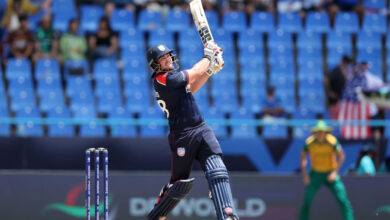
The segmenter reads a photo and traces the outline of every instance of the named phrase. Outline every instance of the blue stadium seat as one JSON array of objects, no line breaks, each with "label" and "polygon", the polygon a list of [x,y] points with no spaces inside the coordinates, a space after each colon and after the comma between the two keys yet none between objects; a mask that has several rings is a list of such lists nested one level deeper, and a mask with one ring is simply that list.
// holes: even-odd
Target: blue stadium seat
[{"label": "blue stadium seat", "polygon": [[66,82],[66,91],[67,95],[71,97],[80,93],[81,92],[91,92],[92,90],[90,79],[87,79],[89,78],[82,76],[84,77],[68,77],[67,81]]},{"label": "blue stadium seat", "polygon": [[[231,136],[235,138],[253,138],[257,136],[257,127],[250,124],[250,122],[243,121],[239,123],[234,123],[232,126],[232,131]],[[249,110],[243,107],[234,110],[230,115],[230,119],[235,120],[239,119],[243,120],[254,119],[254,114]]]},{"label": "blue stadium seat", "polygon": [[129,10],[123,9],[115,9],[112,13],[110,20],[110,23],[113,30],[118,31],[126,31],[131,28],[134,28],[135,26],[135,17],[134,12]]},{"label": "blue stadium seat", "polygon": [[313,90],[310,92],[307,90],[302,90],[302,87],[299,92],[300,100],[300,107],[309,109],[309,110],[317,113],[321,113],[325,112],[325,102],[324,91],[319,90],[317,89]]},{"label": "blue stadium seat", "polygon": [[40,98],[39,107],[42,112],[46,112],[54,108],[61,106],[65,106],[65,102],[63,94],[61,89],[57,88],[57,89],[50,90],[46,90],[46,92],[40,95]]},{"label": "blue stadium seat", "polygon": [[260,87],[260,89],[256,91],[256,90],[248,91],[244,93],[242,93],[242,107],[243,107],[254,113],[260,113],[261,110],[263,106],[261,105],[263,104],[262,101],[265,96],[265,92]]},{"label": "blue stadium seat", "polygon": [[34,89],[33,86],[33,82],[31,78],[19,77],[20,78],[10,80],[9,82],[8,91],[10,96],[12,97],[19,93],[20,90],[26,90],[29,92],[33,93]]},{"label": "blue stadium seat", "polygon": [[252,45],[261,48],[263,48],[263,41],[262,34],[261,34],[258,32],[251,29],[248,29],[244,31],[239,33],[238,38],[238,47],[240,48],[244,48]]},{"label": "blue stadium seat", "polygon": [[202,111],[202,114],[207,123],[212,129],[216,137],[221,138],[227,137],[227,135],[228,135],[226,126],[220,124],[218,121],[221,120],[225,119],[224,114],[220,109],[213,107],[211,107],[206,110],[207,111]]},{"label": "blue stadium seat", "polygon": [[52,109],[47,113],[47,117],[49,120],[53,118],[59,119],[61,120],[58,120],[57,124],[52,124],[48,125],[48,136],[51,137],[74,137],[75,135],[75,131],[73,125],[67,123],[67,122],[71,117],[69,109],[65,106],[60,106],[62,107],[57,107]]},{"label": "blue stadium seat", "polygon": [[205,14],[207,18],[208,22],[209,25],[212,30],[218,28],[219,28],[219,16],[217,11],[213,10],[205,10]]},{"label": "blue stadium seat", "polygon": [[310,47],[318,49],[322,49],[322,44],[321,35],[318,33],[311,31],[302,31],[298,33],[297,38],[297,47],[300,48],[305,48]]},{"label": "blue stadium seat", "polygon": [[92,91],[84,90],[85,91],[81,91],[70,97],[70,106],[73,111],[78,109],[82,106],[94,106],[94,97]]},{"label": "blue stadium seat", "polygon": [[[124,123],[122,124],[115,124],[110,126],[111,134],[112,137],[136,137],[137,135],[136,125],[131,125]],[[117,106],[113,112],[112,110],[108,116],[109,119],[117,120],[126,119],[131,119],[132,115],[123,107],[121,106]]]},{"label": "blue stadium seat", "polygon": [[254,74],[255,75],[264,75],[266,74],[265,69],[265,65],[260,64],[262,63],[252,62],[248,62],[250,63],[245,63],[245,65],[242,65],[240,62],[241,66],[241,76],[245,76]]},{"label": "blue stadium seat", "polygon": [[358,49],[368,48],[370,47],[374,49],[381,49],[382,47],[382,42],[381,35],[378,33],[366,31],[365,31],[358,32],[356,45]]},{"label": "blue stadium seat", "polygon": [[71,12],[71,11],[75,12],[76,10],[75,2],[74,1],[64,0],[53,0],[51,6],[51,8],[54,14],[57,14],[67,12]]},{"label": "blue stadium seat", "polygon": [[134,43],[130,43],[124,47],[122,47],[121,55],[121,59],[124,64],[126,64],[130,61],[134,59],[141,60],[145,60],[146,62],[146,49],[144,43],[141,43],[139,44],[135,42]]},{"label": "blue stadium seat", "polygon": [[[4,93],[1,93],[0,96],[0,118],[5,117],[9,117],[9,112],[7,108],[8,107],[1,104],[4,97],[5,99]],[[6,124],[0,124],[0,136],[9,136],[10,134],[10,125]]]},{"label": "blue stadium seat", "polygon": [[352,38],[350,33],[345,33],[341,31],[332,31],[327,34],[326,48],[327,46],[328,50],[330,48],[336,48],[340,47],[344,48],[348,50],[352,49]]},{"label": "blue stadium seat", "polygon": [[23,137],[27,136],[34,137],[40,137],[44,135],[42,125],[35,123],[34,120],[30,120],[30,119],[35,118],[40,118],[40,114],[36,108],[24,106],[24,107],[17,110],[15,116],[18,118],[26,118],[26,122],[17,125],[17,135]]},{"label": "blue stadium seat", "polygon": [[166,20],[166,28],[168,31],[179,32],[188,29],[190,26],[190,19],[189,15],[186,11],[178,9],[174,9],[169,11]]},{"label": "blue stadium seat", "polygon": [[119,45],[122,49],[130,44],[139,44],[144,46],[145,43],[144,40],[143,32],[136,28],[129,28],[125,30],[122,30],[119,35]]},{"label": "blue stadium seat", "polygon": [[162,137],[166,135],[165,128],[165,126],[157,124],[154,120],[164,119],[165,117],[162,111],[157,107],[152,107],[145,109],[140,113],[140,118],[143,119],[147,119],[149,120],[146,125],[141,125],[140,129],[140,133],[141,137]]},{"label": "blue stadium seat", "polygon": [[116,64],[116,60],[104,59],[99,59],[94,62],[94,77],[97,79],[104,79],[108,77],[114,79],[119,79],[119,71]]},{"label": "blue stadium seat", "polygon": [[193,95],[200,110],[209,108],[209,103],[207,91],[206,89],[200,89],[194,94]]},{"label": "blue stadium seat", "polygon": [[98,28],[98,23],[100,19],[104,14],[104,12],[103,7],[95,5],[81,5],[80,8],[80,13],[81,17],[80,22],[80,29],[85,32],[95,32]]},{"label": "blue stadium seat", "polygon": [[120,94],[120,83],[119,79],[112,78],[108,76],[107,77],[100,79],[95,80],[95,94],[99,97],[104,96],[107,91],[112,92],[113,92],[116,94]]},{"label": "blue stadium seat", "polygon": [[217,90],[217,88],[213,90],[212,89],[213,104],[212,106],[217,108],[221,110],[222,112],[227,113],[231,112],[233,109],[238,107],[239,106],[238,103],[237,95],[235,87],[234,87],[229,90]]},{"label": "blue stadium seat", "polygon": [[146,58],[141,58],[139,59],[133,59],[129,62],[126,63],[123,69],[122,76],[123,80],[126,80],[124,81],[131,79],[135,76],[144,78],[148,78],[147,71]]},{"label": "blue stadium seat", "polygon": [[252,13],[250,20],[250,28],[256,31],[269,33],[273,31],[275,28],[275,19],[273,13],[260,11],[254,11],[256,12]]},{"label": "blue stadium seat", "polygon": [[29,29],[32,30],[36,30],[36,29],[40,22],[42,17],[45,13],[45,10],[39,9],[38,12],[34,13],[35,14],[30,14],[28,15],[29,25]]},{"label": "blue stadium seat", "polygon": [[[386,8],[386,1],[374,0],[366,0],[363,2],[363,6],[364,8],[369,10],[372,9],[382,10]],[[364,14],[366,15],[369,13]]]},{"label": "blue stadium seat", "polygon": [[276,48],[280,46],[283,46],[287,48],[291,48],[293,47],[293,43],[292,34],[279,29],[270,33],[268,37],[268,47],[271,48]]},{"label": "blue stadium seat", "polygon": [[263,47],[252,44],[245,47],[241,47],[240,49],[240,53],[239,62],[242,64],[247,63],[253,61],[263,64],[265,60],[264,51]]},{"label": "blue stadium seat", "polygon": [[95,119],[97,116],[96,110],[94,106],[88,105],[79,105],[77,108],[71,109],[72,113],[72,117],[76,119]]},{"label": "blue stadium seat", "polygon": [[293,79],[294,78],[295,70],[294,65],[291,63],[281,62],[277,62],[279,63],[271,64],[270,69],[270,74],[271,78],[274,77],[280,76],[284,76],[289,77]]},{"label": "blue stadium seat", "polygon": [[5,90],[1,91],[0,92],[0,109],[6,108],[8,107],[8,103],[6,93],[3,91]]},{"label": "blue stadium seat", "polygon": [[130,94],[126,95],[126,108],[129,112],[134,113],[139,113],[143,111],[147,108],[150,107],[150,97],[149,93],[147,93],[139,91],[134,91]]},{"label": "blue stadium seat", "polygon": [[265,86],[266,80],[265,75],[263,75],[257,74],[259,75],[251,74],[253,75],[249,75],[242,77],[241,78],[241,94],[245,96],[249,93],[255,90],[259,90],[258,91],[262,90]]},{"label": "blue stadium seat", "polygon": [[225,56],[225,52],[230,49],[233,49],[234,42],[233,35],[232,33],[224,30],[225,29],[220,28],[216,30],[213,30],[213,36],[216,42],[218,42],[218,45],[224,50],[224,54]]},{"label": "blue stadium seat", "polygon": [[310,47],[312,46],[308,46],[306,47],[302,47],[298,49],[298,58],[297,56],[298,63],[302,63],[304,62],[311,61],[315,63],[322,63],[322,49],[318,48]]},{"label": "blue stadium seat", "polygon": [[147,78],[134,75],[133,77],[124,81],[124,94],[127,96],[131,95],[133,93],[138,91],[143,93],[148,94],[149,88],[147,80]]},{"label": "blue stadium seat", "polygon": [[269,55],[268,60],[271,66],[272,65],[278,65],[282,63],[286,63],[286,65],[291,65],[292,68],[293,66],[294,60],[294,56],[292,48],[282,45],[277,46],[279,47],[270,47],[269,50]]},{"label": "blue stadium seat", "polygon": [[285,112],[290,113],[294,112],[296,110],[296,106],[295,93],[294,88],[288,88],[278,87],[276,93],[276,95],[280,98],[281,102],[281,106],[284,108]]},{"label": "blue stadium seat", "polygon": [[203,46],[196,28],[192,27],[191,27],[189,28],[188,28],[179,32],[178,37],[178,44],[180,49],[184,49],[189,46],[194,47],[203,48]]},{"label": "blue stadium seat", "polygon": [[99,96],[98,95],[97,104],[97,109],[99,113],[109,113],[113,111],[118,107],[123,105],[122,100],[121,93],[108,90],[109,91],[107,91]]},{"label": "blue stadium seat", "polygon": [[322,76],[323,72],[322,67],[322,63],[318,63],[311,61],[306,61],[308,62],[303,62],[299,63],[298,73],[298,77],[315,76]]},{"label": "blue stadium seat", "polygon": [[377,49],[369,47],[365,48],[358,49],[357,54],[357,61],[359,62],[364,61],[377,62],[381,62],[382,60],[382,51],[381,49]]},{"label": "blue stadium seat", "polygon": [[306,30],[307,30],[319,33],[327,33],[330,29],[330,20],[328,14],[323,12],[313,11],[309,11],[308,13],[307,11],[306,22]]},{"label": "blue stadium seat", "polygon": [[139,12],[138,19],[138,28],[142,31],[152,30],[163,27],[162,21],[163,21],[161,13],[158,12],[145,9],[143,9]]},{"label": "blue stadium seat", "polygon": [[5,72],[5,76],[7,80],[13,79],[17,79],[19,77],[32,78],[31,71],[30,61],[26,59],[8,59],[8,61]]},{"label": "blue stadium seat", "polygon": [[62,85],[60,80],[58,79],[54,79],[49,77],[45,79],[41,79],[37,81],[37,89],[36,91],[39,96],[45,95],[48,92],[46,91],[56,90],[61,91],[62,94]]},{"label": "blue stadium seat", "polygon": [[294,33],[296,33],[302,30],[302,21],[301,17],[299,13],[279,13],[278,18],[278,28],[287,32]]},{"label": "blue stadium seat", "polygon": [[[292,118],[296,120],[312,120],[316,119],[316,113],[309,110],[310,109],[302,108],[297,108],[295,112],[293,113]],[[310,134],[310,130],[311,126],[307,123],[305,122],[299,126],[294,126],[293,131],[293,137],[296,138],[307,138]]]},{"label": "blue stadium seat", "polygon": [[300,75],[299,80],[299,86],[300,88],[309,89],[324,89],[324,87],[323,78],[321,78],[317,76],[309,76],[301,77]]},{"label": "blue stadium seat", "polygon": [[[364,17],[363,18],[363,24],[362,29],[366,31],[369,31],[382,34],[385,34],[387,29],[386,19],[386,15],[382,14],[370,13],[365,13]],[[380,2],[384,2],[382,1],[377,1]]]},{"label": "blue stadium seat", "polygon": [[359,29],[359,23],[357,14],[353,12],[339,12],[338,14],[337,12],[335,19],[334,30],[339,31],[341,31],[347,33],[356,33]]},{"label": "blue stadium seat", "polygon": [[16,94],[10,96],[11,100],[11,110],[15,112],[20,110],[24,108],[25,107],[34,107],[35,109],[36,105],[35,96],[32,90],[24,90],[20,89]]},{"label": "blue stadium seat", "polygon": [[97,124],[96,120],[92,119],[87,123],[89,124],[84,124],[80,126],[80,130],[79,135],[81,137],[105,137],[106,135],[105,127],[103,125]]},{"label": "blue stadium seat", "polygon": [[225,30],[233,32],[242,32],[246,30],[247,29],[247,25],[246,16],[244,12],[240,11],[228,11],[223,14],[222,21],[222,26]]},{"label": "blue stadium seat", "polygon": [[158,28],[160,29],[157,29],[150,31],[149,40],[149,45],[156,45],[163,44],[167,46],[167,47],[171,49],[175,49],[174,37],[174,33],[170,31],[166,30],[162,28]]},{"label": "blue stadium seat", "polygon": [[65,33],[68,31],[69,21],[72,19],[77,18],[77,15],[76,10],[73,9],[73,10],[62,11],[54,13],[53,20],[53,27],[54,29],[63,33]]},{"label": "blue stadium seat", "polygon": [[[192,65],[199,61],[203,56],[203,48],[200,47],[199,44],[188,44],[188,45],[181,48],[180,51],[180,57],[179,62],[190,63],[192,63]],[[196,62],[193,62],[194,61]]]},{"label": "blue stadium seat", "polygon": [[40,79],[50,77],[56,79],[60,79],[61,75],[60,74],[60,67],[59,62],[55,59],[39,59],[36,64],[35,67],[35,79],[39,80]]},{"label": "blue stadium seat", "polygon": [[278,88],[280,88],[284,90],[294,90],[295,86],[295,80],[294,75],[290,75],[286,74],[285,75],[274,73],[273,73],[270,78],[270,83],[277,86],[277,90],[279,90]]},{"label": "blue stadium seat", "polygon": [[288,137],[287,128],[286,126],[274,124],[269,124],[271,125],[267,125],[263,126],[262,136],[267,139],[268,138],[272,139],[275,138],[286,138]]}]

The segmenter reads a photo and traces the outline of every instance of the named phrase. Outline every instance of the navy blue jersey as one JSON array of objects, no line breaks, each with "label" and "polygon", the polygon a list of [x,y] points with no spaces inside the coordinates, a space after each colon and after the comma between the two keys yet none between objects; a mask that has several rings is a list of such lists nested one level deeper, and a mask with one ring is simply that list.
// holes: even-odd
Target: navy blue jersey
[{"label": "navy blue jersey", "polygon": [[169,125],[172,130],[184,130],[198,125],[204,121],[204,120],[194,99],[190,91],[187,87],[187,85],[189,82],[189,77],[187,71],[171,71],[169,72],[163,73],[153,77],[154,81],[155,94],[158,104],[165,114],[169,121]]}]

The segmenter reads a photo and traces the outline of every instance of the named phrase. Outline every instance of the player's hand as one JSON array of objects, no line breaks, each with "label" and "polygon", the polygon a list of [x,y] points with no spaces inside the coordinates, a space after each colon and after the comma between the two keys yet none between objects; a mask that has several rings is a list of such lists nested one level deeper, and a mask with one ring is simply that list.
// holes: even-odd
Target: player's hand
[{"label": "player's hand", "polygon": [[338,174],[336,171],[332,171],[328,176],[327,179],[329,183],[331,183],[335,182],[336,179]]},{"label": "player's hand", "polygon": [[211,59],[220,48],[219,47],[214,41],[210,41],[206,43],[204,47],[204,56],[206,56],[210,58]]},{"label": "player's hand", "polygon": [[224,61],[222,55],[222,49],[219,49],[211,59],[211,61],[209,67],[206,72],[207,74],[211,76],[212,74],[216,74],[221,71],[224,65]]},{"label": "player's hand", "polygon": [[310,183],[310,179],[309,175],[305,174],[303,176],[303,182],[305,186],[309,185]]}]

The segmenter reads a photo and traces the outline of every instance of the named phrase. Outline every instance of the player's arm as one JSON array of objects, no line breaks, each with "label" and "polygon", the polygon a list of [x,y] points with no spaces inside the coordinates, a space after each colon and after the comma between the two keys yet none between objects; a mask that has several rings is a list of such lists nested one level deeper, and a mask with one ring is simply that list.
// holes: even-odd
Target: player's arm
[{"label": "player's arm", "polygon": [[338,150],[337,148],[337,166],[334,171],[334,172],[338,173],[341,167],[345,160],[345,153],[341,147],[341,144]]},{"label": "player's arm", "polygon": [[310,179],[308,174],[307,171],[307,148],[308,150],[306,143],[304,147],[304,148],[301,153],[300,160],[300,164],[303,180],[304,184],[307,185],[310,183]]},{"label": "player's arm", "polygon": [[337,163],[336,167],[328,176],[328,181],[332,183],[333,182],[335,181],[338,175],[338,173],[345,159],[345,154],[342,148],[340,143],[337,141],[334,147],[337,155]]},{"label": "player's arm", "polygon": [[196,93],[205,83],[209,78],[211,75],[207,74],[206,72],[209,68],[211,63],[211,59],[215,58],[216,54],[218,54],[220,49],[216,43],[214,42],[209,42],[205,45],[204,52],[204,58],[193,66],[191,69],[185,71],[188,73],[189,80],[188,81],[188,87],[192,94]]},{"label": "player's arm", "polygon": [[207,81],[210,77],[207,73],[206,75],[206,70],[208,69],[210,64],[210,60],[206,58],[203,58],[190,69],[186,70],[188,74],[189,80],[188,87],[192,94],[196,93]]}]

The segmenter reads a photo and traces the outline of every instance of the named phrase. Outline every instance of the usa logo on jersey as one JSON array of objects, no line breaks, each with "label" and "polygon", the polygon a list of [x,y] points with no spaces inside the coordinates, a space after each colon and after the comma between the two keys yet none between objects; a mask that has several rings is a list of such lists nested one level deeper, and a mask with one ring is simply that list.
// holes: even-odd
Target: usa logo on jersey
[{"label": "usa logo on jersey", "polygon": [[184,147],[181,147],[177,148],[177,154],[179,157],[183,157],[185,154],[185,148]]}]

